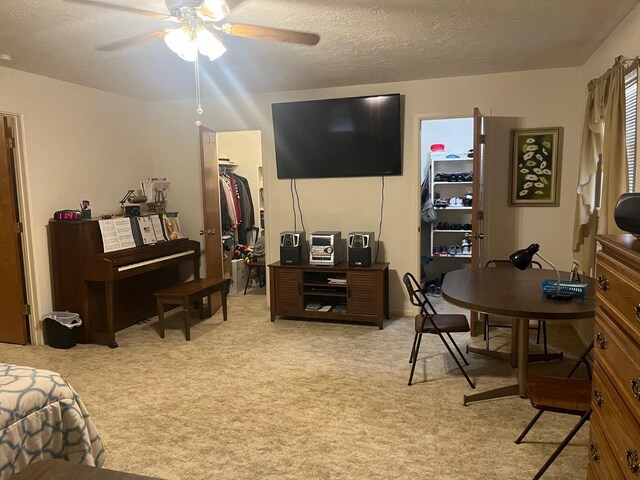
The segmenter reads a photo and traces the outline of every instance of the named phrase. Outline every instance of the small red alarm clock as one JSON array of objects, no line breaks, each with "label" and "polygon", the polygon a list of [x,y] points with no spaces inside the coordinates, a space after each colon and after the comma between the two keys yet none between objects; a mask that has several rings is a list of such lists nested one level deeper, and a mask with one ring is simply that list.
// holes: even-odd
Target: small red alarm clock
[{"label": "small red alarm clock", "polygon": [[82,213],[78,210],[62,210],[54,212],[53,219],[60,221],[76,221],[82,219]]}]

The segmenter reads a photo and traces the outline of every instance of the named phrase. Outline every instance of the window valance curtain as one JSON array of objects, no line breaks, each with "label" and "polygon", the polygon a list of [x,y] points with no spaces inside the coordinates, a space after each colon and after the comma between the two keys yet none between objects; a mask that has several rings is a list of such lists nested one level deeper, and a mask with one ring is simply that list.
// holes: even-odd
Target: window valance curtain
[{"label": "window valance curtain", "polygon": [[599,78],[588,83],[588,94],[583,131],[578,181],[573,244],[574,257],[586,272],[592,273],[595,260],[595,234],[620,232],[614,221],[613,210],[620,195],[626,191],[628,166],[625,141],[625,71],[633,61],[622,57],[617,57],[613,66]]}]

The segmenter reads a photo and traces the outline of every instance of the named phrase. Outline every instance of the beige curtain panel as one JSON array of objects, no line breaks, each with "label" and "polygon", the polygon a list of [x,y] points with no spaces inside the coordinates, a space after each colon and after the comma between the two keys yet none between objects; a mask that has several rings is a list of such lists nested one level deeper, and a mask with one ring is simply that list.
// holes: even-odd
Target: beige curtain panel
[{"label": "beige curtain panel", "polygon": [[599,78],[589,82],[587,102],[583,132],[578,182],[573,243],[574,257],[586,272],[592,273],[595,262],[595,234],[620,233],[614,221],[613,210],[618,199],[627,189],[628,162],[625,141],[625,72],[632,61],[621,57],[617,57],[612,68]]}]

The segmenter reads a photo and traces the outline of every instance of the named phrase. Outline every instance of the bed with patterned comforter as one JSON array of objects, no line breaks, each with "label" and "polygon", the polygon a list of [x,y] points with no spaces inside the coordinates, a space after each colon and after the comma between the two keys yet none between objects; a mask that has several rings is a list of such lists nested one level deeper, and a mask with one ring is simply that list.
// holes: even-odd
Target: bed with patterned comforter
[{"label": "bed with patterned comforter", "polygon": [[35,462],[51,458],[62,459],[74,463],[100,467],[104,461],[105,451],[96,428],[82,401],[73,389],[58,373],[22,366],[0,363],[0,480],[4,480]]}]

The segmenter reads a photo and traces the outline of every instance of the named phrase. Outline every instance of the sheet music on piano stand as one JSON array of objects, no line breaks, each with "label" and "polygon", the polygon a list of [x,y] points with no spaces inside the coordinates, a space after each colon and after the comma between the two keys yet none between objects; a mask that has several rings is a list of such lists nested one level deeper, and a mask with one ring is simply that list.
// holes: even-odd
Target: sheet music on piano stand
[{"label": "sheet music on piano stand", "polygon": [[109,219],[105,219],[99,220],[99,224],[102,237],[104,253],[115,251],[128,248],[132,248],[136,246],[129,217],[121,217],[123,218]]}]

